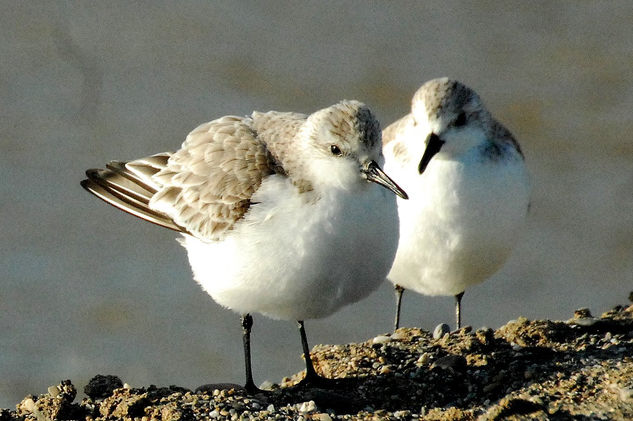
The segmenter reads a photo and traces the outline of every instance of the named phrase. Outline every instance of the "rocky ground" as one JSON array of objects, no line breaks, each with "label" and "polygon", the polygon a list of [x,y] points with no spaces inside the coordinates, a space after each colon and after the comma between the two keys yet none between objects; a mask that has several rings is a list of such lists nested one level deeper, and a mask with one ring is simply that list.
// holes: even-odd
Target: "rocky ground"
[{"label": "rocky ground", "polygon": [[270,391],[251,396],[237,385],[208,385],[195,392],[173,386],[166,388],[128,388],[115,376],[97,376],[83,389],[89,397],[75,403],[76,389],[69,380],[50,387],[45,395],[25,397],[14,410],[0,410],[0,421],[19,420],[169,420],[214,419],[377,420],[427,419],[432,420],[524,420],[633,420],[633,306],[619,306],[599,317],[593,317],[587,309],[578,310],[568,321],[530,320],[522,318],[509,322],[497,330],[465,328],[449,333],[441,326],[433,333],[414,328],[402,328],[392,334],[380,335],[363,343],[342,345],[318,345],[312,353],[317,372],[336,381],[323,388],[306,388],[297,384],[303,374],[282,380],[281,385],[270,385]]}]

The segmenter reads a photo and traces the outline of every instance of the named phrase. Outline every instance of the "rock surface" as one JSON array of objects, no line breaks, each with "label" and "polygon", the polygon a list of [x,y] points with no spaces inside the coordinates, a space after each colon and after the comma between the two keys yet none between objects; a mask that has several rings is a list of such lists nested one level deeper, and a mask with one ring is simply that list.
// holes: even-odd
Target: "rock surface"
[{"label": "rock surface", "polygon": [[128,420],[253,419],[338,420],[394,420],[417,419],[440,420],[569,420],[633,420],[633,307],[619,306],[597,318],[586,309],[580,309],[569,321],[529,320],[522,318],[509,322],[497,330],[487,329],[473,330],[468,327],[434,338],[432,333],[415,328],[402,328],[392,334],[380,335],[363,343],[342,345],[319,345],[311,351],[315,366],[321,375],[334,379],[325,388],[308,388],[297,384],[303,373],[282,380],[281,385],[270,385],[270,390],[250,396],[240,386],[229,384],[206,385],[195,391],[177,387],[130,389],[114,376],[97,376],[86,387],[87,398],[74,404],[76,388],[67,380],[49,388],[48,393],[38,396],[27,396],[14,410],[0,410],[0,421],[19,420]]}]

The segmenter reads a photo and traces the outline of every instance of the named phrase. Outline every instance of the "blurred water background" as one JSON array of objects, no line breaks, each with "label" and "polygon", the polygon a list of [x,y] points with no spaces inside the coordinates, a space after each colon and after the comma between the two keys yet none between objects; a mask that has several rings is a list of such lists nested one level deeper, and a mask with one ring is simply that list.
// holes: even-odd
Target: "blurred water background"
[{"label": "blurred water background", "polygon": [[[85,169],[116,159],[126,160],[177,148],[189,131],[200,123],[228,114],[246,115],[253,110],[289,110],[309,113],[346,97],[370,104],[385,126],[408,111],[411,94],[427,79],[446,75],[459,79],[478,91],[490,109],[519,138],[533,177],[533,200],[525,235],[505,267],[489,281],[467,291],[463,302],[466,325],[497,327],[516,317],[568,319],[576,308],[587,306],[597,314],[625,301],[633,285],[633,5],[628,1],[562,2],[452,2],[307,1],[121,2],[1,1],[0,24],[0,407],[12,407],[27,393],[45,393],[47,387],[69,377],[81,389],[94,374],[116,374],[133,386],[176,384],[191,388],[210,382],[243,382],[241,332],[237,315],[218,306],[192,281],[184,250],[174,240],[175,234],[124,214],[89,195],[78,186]],[[392,329],[393,304],[392,288],[386,284],[369,298],[326,319],[306,323],[310,344],[362,341]],[[294,324],[255,317],[253,349],[256,381],[276,381],[303,368],[299,337]],[[453,299],[407,295],[403,311],[404,324],[431,329],[439,322],[453,323]]]}]

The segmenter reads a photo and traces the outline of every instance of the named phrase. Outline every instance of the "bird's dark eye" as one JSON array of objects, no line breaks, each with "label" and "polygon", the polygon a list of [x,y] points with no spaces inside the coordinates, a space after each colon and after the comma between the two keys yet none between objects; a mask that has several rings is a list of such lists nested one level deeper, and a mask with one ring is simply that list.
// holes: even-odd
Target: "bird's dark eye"
[{"label": "bird's dark eye", "polygon": [[341,150],[340,149],[337,145],[331,145],[330,149],[332,154],[336,156],[341,156],[342,154]]},{"label": "bird's dark eye", "polygon": [[457,117],[454,123],[454,126],[459,127],[464,126],[466,123],[466,114],[463,112],[461,112]]}]

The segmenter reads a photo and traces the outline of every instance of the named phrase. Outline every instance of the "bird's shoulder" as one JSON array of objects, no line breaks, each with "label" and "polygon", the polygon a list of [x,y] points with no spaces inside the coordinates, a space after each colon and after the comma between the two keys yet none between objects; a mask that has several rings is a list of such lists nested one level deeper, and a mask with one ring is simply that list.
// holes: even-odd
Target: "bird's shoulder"
[{"label": "bird's shoulder", "polygon": [[414,124],[414,120],[413,115],[409,113],[391,124],[382,131],[382,139],[383,147],[396,140],[397,139],[402,138],[402,136],[409,127]]},{"label": "bird's shoulder", "polygon": [[506,150],[509,146],[509,149],[514,149],[523,158],[523,153],[520,146],[518,142],[514,136],[508,128],[501,123],[495,119],[492,119],[489,128],[488,138],[491,140],[491,144],[495,146],[496,148],[502,150]]},{"label": "bird's shoulder", "polygon": [[409,130],[414,124],[414,119],[412,114],[407,114],[384,129],[382,133],[383,149],[385,156],[389,156],[398,162],[404,161],[408,153],[407,140],[407,134]]},{"label": "bird's shoulder", "polygon": [[[226,116],[199,126],[190,133],[180,149],[171,155],[164,169],[153,176],[153,180],[162,187],[152,198],[152,207],[167,214],[178,224],[194,235],[206,240],[219,240],[244,216],[252,204],[251,198],[266,177],[275,174],[284,174],[283,167],[271,152],[268,146],[267,138],[272,137],[278,123],[272,123],[275,115],[270,113],[253,113],[252,117]],[[290,119],[290,127],[295,125],[294,119]],[[260,121],[264,115],[267,122]],[[278,127],[279,132],[286,130]]]}]

